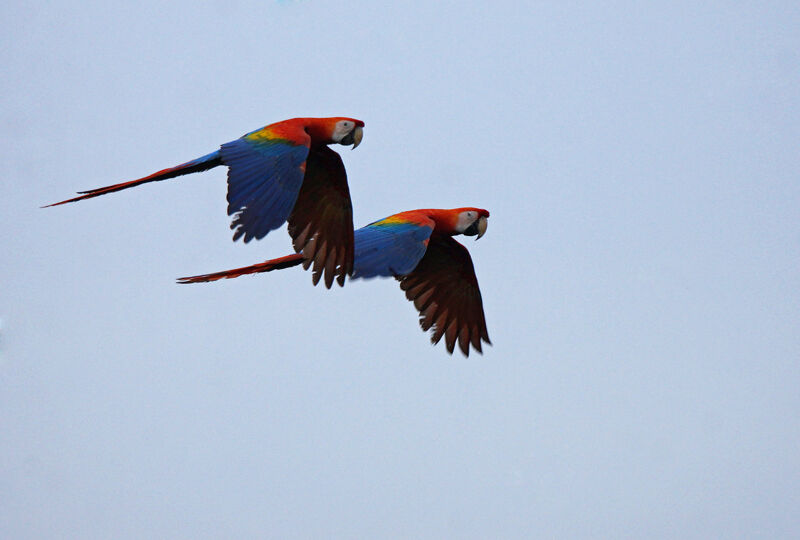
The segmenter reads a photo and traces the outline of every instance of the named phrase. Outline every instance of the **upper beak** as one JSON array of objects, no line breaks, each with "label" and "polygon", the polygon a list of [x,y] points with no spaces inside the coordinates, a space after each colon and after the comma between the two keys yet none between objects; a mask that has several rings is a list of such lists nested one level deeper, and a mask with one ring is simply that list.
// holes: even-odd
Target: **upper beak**
[{"label": "upper beak", "polygon": [[479,220],[477,224],[477,228],[478,232],[476,239],[480,239],[485,233],[487,229],[488,225],[488,221],[486,217],[482,216]]},{"label": "upper beak", "polygon": [[356,126],[352,132],[353,140],[353,145],[352,149],[355,149],[361,142],[363,138],[363,128],[360,126]]}]

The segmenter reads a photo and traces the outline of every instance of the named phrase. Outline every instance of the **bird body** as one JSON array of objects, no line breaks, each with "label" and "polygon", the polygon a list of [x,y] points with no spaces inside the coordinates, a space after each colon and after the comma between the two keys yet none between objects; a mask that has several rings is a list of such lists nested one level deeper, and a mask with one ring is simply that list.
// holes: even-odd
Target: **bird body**
[{"label": "bird body", "polygon": [[327,286],[331,286],[334,276],[342,286],[346,275],[352,274],[352,248],[353,238],[352,209],[344,166],[339,155],[326,145],[337,144],[358,146],[363,136],[363,122],[352,118],[334,117],[330,118],[296,118],[271,124],[248,133],[238,139],[221,145],[220,149],[193,160],[138,179],[84,192],[80,195],[48,206],[55,206],[103,195],[150,182],[160,181],[224,165],[228,167],[228,215],[233,216],[231,227],[234,231],[233,241],[242,238],[244,242],[261,238],[287,221],[296,251],[305,253],[308,261],[324,271]]},{"label": "bird body", "polygon": [[[402,212],[371,223],[354,232],[354,258],[352,279],[366,279],[380,276],[395,277],[420,314],[420,323],[423,330],[432,330],[431,341],[436,344],[444,336],[448,352],[452,353],[457,341],[463,353],[468,356],[470,343],[477,352],[482,352],[481,341],[490,343],[486,327],[481,295],[471,258],[466,248],[452,237],[459,234],[481,237],[485,233],[489,212],[480,208],[466,207],[447,210],[439,209],[425,209]],[[296,253],[247,267],[179,279],[179,283],[193,283],[213,281],[286,268],[307,263],[303,253]]]}]

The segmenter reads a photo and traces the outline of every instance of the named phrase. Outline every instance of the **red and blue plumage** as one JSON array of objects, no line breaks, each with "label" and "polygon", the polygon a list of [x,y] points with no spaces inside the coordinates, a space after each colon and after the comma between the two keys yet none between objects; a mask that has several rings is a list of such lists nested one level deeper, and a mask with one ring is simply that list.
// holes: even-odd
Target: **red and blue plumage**
[{"label": "red and blue plumage", "polygon": [[353,118],[335,117],[331,118],[296,118],[268,125],[222,145],[219,150],[171,168],[167,168],[142,178],[84,192],[80,196],[47,206],[54,206],[107,194],[150,182],[164,180],[187,174],[204,171],[222,165],[228,166],[227,214],[233,216],[231,227],[234,231],[233,241],[242,238],[244,242],[261,238],[287,221],[296,251],[304,253],[308,264],[315,265],[314,284],[324,274],[326,286],[330,287],[335,277],[341,286],[352,271],[353,245],[352,209],[345,170],[339,155],[327,146],[334,143],[357,146],[361,141],[364,123]]},{"label": "red and blue plumage", "polygon": [[[452,237],[459,234],[482,236],[486,229],[488,210],[469,207],[448,210],[426,209],[403,212],[369,224],[354,232],[354,258],[352,278],[395,277],[420,314],[420,323],[423,330],[432,330],[431,339],[434,344],[444,337],[448,352],[452,353],[457,342],[462,352],[469,356],[470,344],[478,353],[482,351],[481,341],[490,343],[486,326],[481,295],[471,258],[466,248]],[[247,267],[179,279],[179,283],[199,283],[292,267],[304,263],[304,254],[297,253]]]}]

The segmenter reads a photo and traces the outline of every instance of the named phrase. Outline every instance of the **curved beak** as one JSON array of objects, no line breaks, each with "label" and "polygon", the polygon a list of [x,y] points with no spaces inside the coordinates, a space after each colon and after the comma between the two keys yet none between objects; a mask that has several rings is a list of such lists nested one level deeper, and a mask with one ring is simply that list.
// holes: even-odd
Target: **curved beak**
[{"label": "curved beak", "polygon": [[477,234],[476,240],[482,237],[485,233],[487,229],[488,225],[488,221],[486,217],[482,215],[478,220],[474,222],[465,230],[463,234],[467,236],[476,236]]},{"label": "curved beak", "polygon": [[488,222],[487,218],[482,216],[477,223],[477,230],[478,234],[477,235],[476,240],[480,239],[486,232],[488,226]]},{"label": "curved beak", "polygon": [[361,142],[363,138],[363,128],[360,126],[356,126],[353,131],[352,134],[353,141],[353,145],[352,149],[355,149]]}]

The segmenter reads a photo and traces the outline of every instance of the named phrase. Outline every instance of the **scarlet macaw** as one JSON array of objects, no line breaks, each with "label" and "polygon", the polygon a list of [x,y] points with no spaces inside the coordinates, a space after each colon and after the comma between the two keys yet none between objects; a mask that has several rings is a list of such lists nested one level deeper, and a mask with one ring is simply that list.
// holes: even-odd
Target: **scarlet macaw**
[{"label": "scarlet macaw", "polygon": [[[140,179],[82,192],[80,196],[49,205],[54,206],[94,197],[150,182],[163,180],[224,165],[228,167],[227,215],[234,215],[231,226],[234,231],[233,241],[243,238],[245,244],[254,238],[259,239],[288,220],[288,231],[292,238],[295,251],[303,253],[309,264],[313,261],[316,268],[325,268],[325,284],[329,289],[335,276],[342,286],[346,275],[352,274],[353,246],[352,208],[345,170],[340,156],[326,145],[335,143],[357,147],[362,140],[364,122],[352,118],[335,117],[331,118],[296,118],[275,123],[251,132],[236,140],[222,145],[219,150],[185,163],[162,170]],[[322,274],[314,272],[314,285]]]},{"label": "scarlet macaw", "polygon": [[[354,268],[352,279],[382,276],[394,276],[420,313],[420,324],[424,332],[432,328],[431,341],[436,345],[444,335],[448,352],[452,354],[457,339],[461,351],[468,357],[470,343],[477,352],[482,352],[481,340],[491,344],[486,327],[481,295],[471,258],[467,249],[452,237],[459,234],[481,237],[487,229],[489,212],[484,209],[466,207],[447,210],[439,209],[425,209],[402,212],[372,223],[354,232]],[[178,283],[192,283],[205,282],[292,267],[304,263],[307,269],[309,264],[303,253],[297,253],[250,266],[202,275],[180,278]],[[318,274],[323,268],[315,263],[312,273]]]}]

